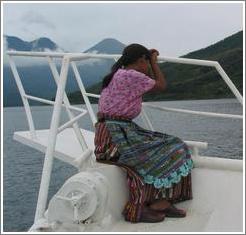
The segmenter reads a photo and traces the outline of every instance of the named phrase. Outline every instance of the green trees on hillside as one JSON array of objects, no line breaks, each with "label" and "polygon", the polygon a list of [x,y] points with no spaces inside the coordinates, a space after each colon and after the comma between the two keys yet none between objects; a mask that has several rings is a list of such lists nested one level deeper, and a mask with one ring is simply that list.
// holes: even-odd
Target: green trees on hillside
[{"label": "green trees on hillside", "polygon": [[[201,66],[177,64],[171,63],[162,63],[160,65],[161,69],[165,75],[168,83],[168,87],[166,91],[153,94],[146,94],[143,101],[177,100],[184,99],[199,99],[222,98],[234,97],[234,96],[221,77],[214,68]],[[208,47],[188,54],[183,56],[185,58],[189,58],[218,61],[242,95],[243,93],[243,32],[241,31]],[[81,103],[82,99],[80,92],[75,92],[69,96],[73,103]],[[88,92],[100,94],[101,90],[101,83],[100,83],[89,88]],[[92,102],[97,102],[97,100],[93,98]]]}]

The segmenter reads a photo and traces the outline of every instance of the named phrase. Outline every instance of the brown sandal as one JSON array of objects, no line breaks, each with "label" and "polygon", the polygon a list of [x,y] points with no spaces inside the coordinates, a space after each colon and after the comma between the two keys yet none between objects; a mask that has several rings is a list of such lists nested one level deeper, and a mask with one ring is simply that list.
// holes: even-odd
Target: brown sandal
[{"label": "brown sandal", "polygon": [[186,211],[181,209],[179,209],[172,205],[169,206],[169,207],[161,211],[164,213],[165,213],[166,217],[181,218],[185,217],[186,215]]},{"label": "brown sandal", "polygon": [[162,198],[163,199],[156,199],[150,203],[148,203],[149,208],[156,211],[162,211],[167,208],[170,207],[171,203],[167,200]]},{"label": "brown sandal", "polygon": [[153,223],[160,222],[164,220],[165,218],[165,214],[163,212],[152,210],[151,208],[144,206],[141,214],[140,221],[138,222]]},{"label": "brown sandal", "polygon": [[157,199],[153,201],[151,205],[149,205],[151,209],[156,211],[165,213],[166,217],[172,217],[181,218],[186,216],[186,212],[184,210],[180,209],[177,208],[168,201],[165,199]]},{"label": "brown sandal", "polygon": [[125,220],[129,222],[136,223],[140,222],[149,223],[153,223],[162,222],[165,218],[165,214],[162,212],[153,210],[150,208],[146,206],[145,205],[142,209],[140,217],[141,218],[137,221],[132,221],[126,216],[125,215]]}]

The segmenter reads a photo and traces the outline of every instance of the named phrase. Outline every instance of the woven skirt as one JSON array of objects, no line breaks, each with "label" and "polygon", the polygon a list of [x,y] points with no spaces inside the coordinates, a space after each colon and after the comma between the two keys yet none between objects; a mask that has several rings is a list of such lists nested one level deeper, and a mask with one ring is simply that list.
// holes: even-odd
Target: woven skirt
[{"label": "woven skirt", "polygon": [[191,170],[193,167],[193,162],[188,147],[182,140],[177,137],[158,132],[146,130],[142,128],[132,121],[123,118],[104,116],[100,114],[99,120],[96,124],[95,139],[95,154],[98,161],[105,163],[117,165],[126,170],[130,196],[129,201],[126,205],[124,212],[126,219],[136,223],[140,217],[142,206],[158,198],[165,198],[173,203],[181,201],[192,199],[191,180]]}]

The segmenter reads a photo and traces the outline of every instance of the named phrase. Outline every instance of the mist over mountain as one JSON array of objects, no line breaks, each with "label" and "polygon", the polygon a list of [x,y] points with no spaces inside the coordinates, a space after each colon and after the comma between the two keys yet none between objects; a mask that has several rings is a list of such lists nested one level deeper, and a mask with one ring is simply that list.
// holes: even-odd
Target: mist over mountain
[{"label": "mist over mountain", "polygon": [[25,41],[19,38],[18,37],[5,35],[4,38],[6,42],[7,46],[6,44],[8,50],[21,51],[65,51],[61,48],[55,43],[50,39],[45,37],[42,37],[32,41]]},{"label": "mist over mountain", "polygon": [[[187,99],[201,99],[234,97],[232,93],[215,69],[207,67],[200,66],[169,63],[162,63],[160,66],[167,79],[168,87],[166,91],[153,94],[148,94],[144,96],[144,101]],[[218,61],[236,86],[242,94],[243,90],[243,32],[240,31],[214,44],[202,49],[192,52],[180,57]],[[30,66],[18,66],[21,79],[27,94],[49,99],[54,98],[56,93],[56,86],[48,64],[43,63],[37,64],[30,63]],[[97,59],[88,61],[76,63],[84,84],[88,91],[94,93],[100,93],[102,78],[109,72],[114,60],[106,60]],[[6,50],[24,50],[39,51],[56,50],[60,48],[55,43],[48,39],[41,38],[30,42],[26,42],[16,37],[7,37],[5,45]],[[23,105],[12,73],[8,65],[3,67],[3,100],[4,106],[18,106]],[[121,54],[125,45],[117,40],[108,38],[101,41],[83,52],[88,53],[117,54]],[[66,90],[72,103],[79,103],[83,102],[78,86],[71,68],[69,68]],[[60,71],[61,66],[56,64],[58,71]],[[36,105],[41,103],[29,102]]]},{"label": "mist over mountain", "polygon": [[[56,85],[47,62],[43,59],[31,58],[22,58],[16,58],[18,63],[17,62],[18,68],[22,82],[27,94],[37,96],[48,99],[54,98],[56,93]],[[95,59],[77,63],[77,66],[83,80],[85,87],[89,87],[99,82],[108,72],[115,60],[107,60]],[[30,42],[27,42],[17,37],[9,36],[5,36],[5,50],[26,51],[49,51],[60,52],[65,51],[58,46],[58,45],[48,38],[40,38]],[[11,70],[8,63],[5,61],[3,69],[3,86],[4,90],[3,99],[4,106],[18,106],[23,105]],[[85,51],[86,53],[117,54],[121,54],[125,46],[125,45],[117,40],[110,38],[103,40],[92,47]],[[66,90],[69,93],[78,90],[78,86],[74,76],[73,71],[69,68]],[[61,67],[60,63],[55,63],[59,72]],[[41,103],[30,101],[30,104],[38,105]]]}]

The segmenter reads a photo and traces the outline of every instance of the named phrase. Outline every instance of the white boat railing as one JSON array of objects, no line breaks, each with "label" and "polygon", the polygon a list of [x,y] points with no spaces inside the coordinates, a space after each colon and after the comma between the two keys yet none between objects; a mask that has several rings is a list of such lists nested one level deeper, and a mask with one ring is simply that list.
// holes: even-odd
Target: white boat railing
[{"label": "white boat railing", "polygon": [[[48,145],[46,150],[44,163],[37,205],[35,217],[35,222],[43,218],[46,206],[51,173],[52,169],[56,141],[58,133],[70,126],[72,126],[86,156],[91,153],[87,146],[83,136],[79,128],[77,121],[88,111],[93,124],[96,124],[96,117],[88,97],[100,98],[100,96],[95,94],[87,93],[82,81],[81,77],[76,64],[76,61],[82,61],[90,58],[107,59],[114,59],[116,60],[122,55],[87,54],[89,53],[63,53],[41,52],[32,52],[8,51],[9,62],[18,88],[21,96],[27,117],[30,132],[33,139],[36,139],[35,128],[28,100],[33,100],[52,105],[54,106],[48,140]],[[49,65],[56,83],[57,87],[55,102],[37,97],[26,94],[24,89],[13,58],[15,56],[19,56],[42,57],[47,59]],[[228,76],[218,62],[194,59],[166,57],[159,57],[158,60],[161,61],[176,63],[189,64],[214,67],[219,73],[239,102],[243,105],[243,98]],[[73,107],[70,103],[65,92],[66,80],[67,82],[68,68],[71,65],[80,90],[86,104],[87,110]],[[232,118],[243,119],[242,115],[223,114],[168,108],[144,103],[144,107],[148,107],[158,109],[162,111],[175,112],[199,115],[203,115],[213,117]],[[193,154],[198,156],[198,148],[206,148],[208,143],[193,141],[186,141],[193,149]],[[70,120],[66,123],[59,127],[61,109],[64,105]],[[154,130],[145,110],[143,108],[142,115],[144,122],[150,129]],[[61,72],[59,74],[53,60],[55,58],[61,58],[62,60]],[[74,116],[71,110],[81,111],[81,114]]]}]

